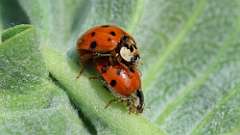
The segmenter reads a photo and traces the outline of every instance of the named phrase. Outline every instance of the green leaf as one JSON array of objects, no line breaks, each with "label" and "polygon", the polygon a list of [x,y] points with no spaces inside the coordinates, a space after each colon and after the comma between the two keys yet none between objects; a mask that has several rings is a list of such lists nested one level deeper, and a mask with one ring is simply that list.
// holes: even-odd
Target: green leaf
[{"label": "green leaf", "polygon": [[[109,133],[120,134],[161,134],[161,131],[153,125],[149,123],[146,119],[140,116],[130,115],[126,109],[120,109],[121,105],[116,108],[105,109],[104,108],[108,101],[113,98],[104,88],[99,82],[89,82],[89,78],[84,76],[77,80],[76,77],[79,71],[79,66],[77,66],[76,54],[72,49],[68,50],[65,48],[67,41],[63,40],[66,34],[67,38],[69,31],[69,19],[64,22],[56,22],[56,19],[67,17],[62,14],[52,15],[48,13],[49,12],[55,12],[55,10],[62,10],[55,7],[55,6],[68,5],[68,4],[73,5],[77,5],[75,1],[62,1],[58,3],[54,2],[50,2],[28,1],[20,1],[22,5],[33,5],[40,8],[35,8],[27,11],[28,15],[33,17],[32,23],[42,28],[41,24],[45,21],[49,24],[55,24],[53,25],[47,25],[44,29],[43,36],[48,37],[53,32],[55,35],[47,41],[43,40],[41,49],[46,62],[47,67],[50,72],[59,82],[64,87],[66,91],[69,95],[73,102],[84,114],[92,122],[99,134],[105,134]],[[38,19],[34,21],[38,14],[33,16],[34,12],[42,14],[44,19]],[[56,25],[55,23],[62,23],[66,24],[66,27],[62,27],[65,29],[59,29],[60,24]],[[47,13],[46,9],[41,9],[41,7],[45,7],[49,6],[51,7]],[[71,14],[70,10],[66,10],[65,14]],[[100,9],[96,8],[95,10],[105,9],[105,7],[99,7]],[[118,9],[121,11],[115,11],[118,12],[123,11],[123,9]],[[73,46],[75,49],[75,44],[74,42]],[[108,5],[111,3],[104,3]],[[59,48],[55,49],[57,45]],[[54,31],[48,31],[52,29]],[[57,33],[63,33],[61,34],[55,34]],[[65,12],[63,11],[57,11],[60,12]],[[24,7],[28,8],[29,6]],[[75,7],[73,6],[73,10]],[[134,13],[133,11],[130,12]],[[77,38],[73,39],[76,40]],[[82,85],[87,84],[89,85]]]},{"label": "green leaf", "polygon": [[[201,0],[186,0],[182,1],[176,0],[157,0],[153,1],[149,0],[126,0],[122,1],[102,0],[94,0],[90,1],[78,0],[60,0],[56,1],[40,0],[19,0],[17,11],[24,11],[24,13],[18,12],[29,17],[22,20],[31,23],[37,28],[38,36],[40,40],[40,48],[46,68],[43,68],[46,75],[35,73],[41,77],[55,80],[55,85],[48,79],[48,83],[54,86],[45,88],[49,91],[54,91],[50,89],[55,86],[57,93],[62,93],[61,88],[65,91],[80,114],[80,118],[86,118],[85,123],[90,130],[95,130],[90,134],[132,134],[163,134],[167,135],[204,134],[235,134],[239,132],[240,126],[240,108],[239,110],[240,84],[240,42],[239,38],[240,34],[240,2],[237,0],[230,1],[226,0],[213,1]],[[80,78],[76,80],[80,67],[78,57],[75,50],[76,39],[85,31],[92,26],[100,24],[115,24],[124,28],[136,38],[144,64],[139,67],[142,72],[142,77],[143,89],[146,101],[146,107],[143,115],[129,115],[125,106],[120,103],[112,105],[110,108],[104,109],[105,104],[114,97],[103,88],[101,82],[90,80],[89,77],[96,75],[93,69],[87,69]],[[0,2],[5,8],[5,12],[11,12],[12,16],[18,15],[10,11],[11,4],[7,0]],[[13,79],[9,78],[7,83],[10,87],[12,83],[17,87],[19,83],[23,85],[30,83],[40,83],[40,82],[18,82]],[[19,19],[9,19],[10,17],[3,16],[3,22],[15,21],[20,23]],[[8,39],[15,32],[11,32],[2,36],[4,41],[8,43]],[[8,108],[26,110],[25,106],[14,106]],[[37,94],[36,89],[41,88],[38,84],[30,93]],[[64,128],[56,126],[56,130],[64,131]],[[81,124],[81,120],[77,118],[78,123],[80,123],[80,129],[84,129]],[[16,65],[24,65],[27,63],[16,63]],[[47,77],[47,72],[50,72],[51,78]],[[35,108],[31,104],[26,108]],[[76,117],[76,113],[72,113],[72,117]],[[14,100],[9,99],[12,103],[14,105]],[[39,114],[38,110],[33,114]],[[20,73],[17,77],[22,78]],[[40,102],[36,107],[43,104]],[[65,97],[65,104],[68,99]],[[6,23],[2,25],[6,28]],[[14,56],[19,56],[17,52]],[[23,100],[32,100],[27,98]],[[43,94],[43,99],[46,98]],[[22,127],[29,127],[25,125]],[[49,129],[48,132],[53,131]]]},{"label": "green leaf", "polygon": [[31,25],[20,25],[3,32],[2,36],[4,40],[2,44],[0,44],[0,74],[1,78],[0,83],[0,130],[1,134],[64,134],[68,133],[73,134],[88,134],[77,114],[73,109],[69,102],[68,98],[64,92],[49,79],[47,70],[39,50],[37,47],[38,43],[35,30]]}]

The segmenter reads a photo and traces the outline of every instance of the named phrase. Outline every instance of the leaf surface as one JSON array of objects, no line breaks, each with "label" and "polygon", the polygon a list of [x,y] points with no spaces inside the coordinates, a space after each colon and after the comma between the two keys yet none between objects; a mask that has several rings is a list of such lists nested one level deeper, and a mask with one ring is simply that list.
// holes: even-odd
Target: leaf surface
[{"label": "leaf surface", "polygon": [[[240,121],[239,113],[240,74],[240,48],[239,44],[240,28],[239,18],[240,2],[237,0],[230,1],[226,0],[213,1],[201,0],[186,0],[182,1],[176,0],[158,0],[154,1],[148,0],[126,0],[122,1],[102,0],[93,0],[89,1],[79,0],[61,0],[57,1],[39,0],[19,0],[19,11],[23,10],[27,18],[23,20],[32,24],[37,28],[41,52],[43,56],[43,60],[46,65],[45,72],[49,72],[56,81],[56,85],[65,91],[78,111],[89,120],[88,126],[93,126],[97,134],[163,134],[167,135],[208,134],[233,134],[238,133],[240,126],[238,121]],[[96,75],[93,69],[87,69],[79,79],[76,79],[81,66],[78,59],[78,55],[75,50],[76,39],[85,31],[90,27],[101,24],[115,24],[121,26],[129,32],[135,37],[141,52],[141,57],[144,64],[139,67],[142,72],[142,77],[143,89],[146,101],[146,107],[143,115],[129,115],[126,108],[121,103],[117,104],[113,104],[110,108],[103,109],[107,102],[114,97],[103,88],[101,82],[90,80],[89,77]],[[7,39],[9,35],[4,35],[1,40]],[[3,16],[3,22],[10,19]],[[17,23],[20,19],[14,19]],[[4,22],[2,27],[6,27]],[[9,84],[14,83],[18,82],[9,82]]]},{"label": "leaf surface", "polygon": [[48,72],[44,63],[38,47],[39,42],[34,28],[29,25],[20,25],[2,32],[3,42],[0,46],[0,74],[1,78],[0,83],[0,130],[1,134],[69,134],[89,134],[81,120],[78,116],[76,111],[72,107],[66,94],[62,89],[55,85],[48,76]]}]

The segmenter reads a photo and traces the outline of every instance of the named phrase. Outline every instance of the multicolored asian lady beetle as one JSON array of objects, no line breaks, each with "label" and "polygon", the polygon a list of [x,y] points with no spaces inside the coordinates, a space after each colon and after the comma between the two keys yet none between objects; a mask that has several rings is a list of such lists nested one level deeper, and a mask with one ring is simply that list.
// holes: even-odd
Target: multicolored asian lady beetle
[{"label": "multicolored asian lady beetle", "polygon": [[100,25],[102,26],[97,26],[92,28],[87,31],[78,39],[77,44],[77,49],[80,54],[80,59],[83,64],[87,62],[91,59],[93,59],[101,57],[109,57],[109,61],[112,63],[122,63],[128,67],[133,67],[137,64],[140,57],[139,52],[137,48],[135,40],[126,32],[122,29],[116,26],[112,25]]},{"label": "multicolored asian lady beetle", "polygon": [[112,25],[103,25],[97,26],[92,28],[87,31],[78,39],[77,44],[77,49],[80,54],[80,61],[84,66],[87,62],[91,62],[96,65],[96,70],[101,76],[109,90],[116,96],[118,100],[123,101],[129,106],[129,112],[142,113],[144,108],[144,97],[141,88],[141,81],[140,72],[136,69],[137,65],[140,58],[139,52],[137,48],[135,40],[126,32],[122,29],[116,26]]},{"label": "multicolored asian lady beetle", "polygon": [[111,65],[110,62],[104,59],[102,59],[96,62],[96,69],[103,79],[105,81],[106,85],[111,92],[122,101],[125,101],[129,107],[129,112],[141,113],[143,112],[144,102],[144,98],[143,94],[141,90],[141,82],[140,75],[139,71],[127,68],[126,68],[120,64]]}]

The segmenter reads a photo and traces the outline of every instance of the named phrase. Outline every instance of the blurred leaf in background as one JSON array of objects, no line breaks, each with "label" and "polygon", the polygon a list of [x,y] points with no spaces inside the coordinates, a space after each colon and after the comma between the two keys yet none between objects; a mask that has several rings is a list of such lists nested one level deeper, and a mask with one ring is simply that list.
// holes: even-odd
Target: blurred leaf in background
[{"label": "blurred leaf in background", "polygon": [[[42,0],[0,0],[0,31],[19,24],[27,23],[32,25],[20,25],[1,32],[0,59],[0,101],[0,133],[7,134],[95,134],[104,135],[108,134],[129,135],[145,135],[149,134],[164,135],[185,135],[189,134],[198,135],[239,134],[240,128],[240,44],[240,25],[239,21],[240,1],[216,0],[209,1],[205,0],[124,0],[120,1],[108,0],[60,0],[56,1]],[[94,70],[90,69],[83,73],[80,79],[76,79],[80,67],[75,48],[76,39],[90,27],[101,24],[114,24],[122,27],[136,38],[144,64],[141,66],[143,89],[146,101],[146,108],[142,115],[129,115],[125,106],[119,103],[113,105],[107,109],[103,109],[106,103],[114,97],[104,89],[101,82],[91,80],[87,78],[95,74]]]}]

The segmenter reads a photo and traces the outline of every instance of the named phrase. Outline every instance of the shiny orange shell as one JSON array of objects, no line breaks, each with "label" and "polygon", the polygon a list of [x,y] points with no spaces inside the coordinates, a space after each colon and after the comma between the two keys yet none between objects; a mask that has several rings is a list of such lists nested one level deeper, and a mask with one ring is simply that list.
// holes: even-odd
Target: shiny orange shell
[{"label": "shiny orange shell", "polygon": [[141,84],[140,75],[139,71],[135,70],[130,70],[127,68],[126,68],[120,64],[112,65],[108,65],[108,63],[106,62],[100,62],[102,63],[97,63],[96,66],[97,72],[99,72],[104,80],[105,80],[109,88],[114,92],[120,95],[121,96],[129,97],[130,95],[134,93],[138,90],[141,89]]},{"label": "shiny orange shell", "polygon": [[127,33],[122,29],[116,26],[112,25],[100,25],[102,26],[97,26],[92,28],[87,31],[78,39],[77,44],[77,49],[80,50],[85,50],[89,51],[102,53],[111,51],[115,49],[121,40],[121,38],[125,35],[126,35],[130,37],[128,33]]}]

